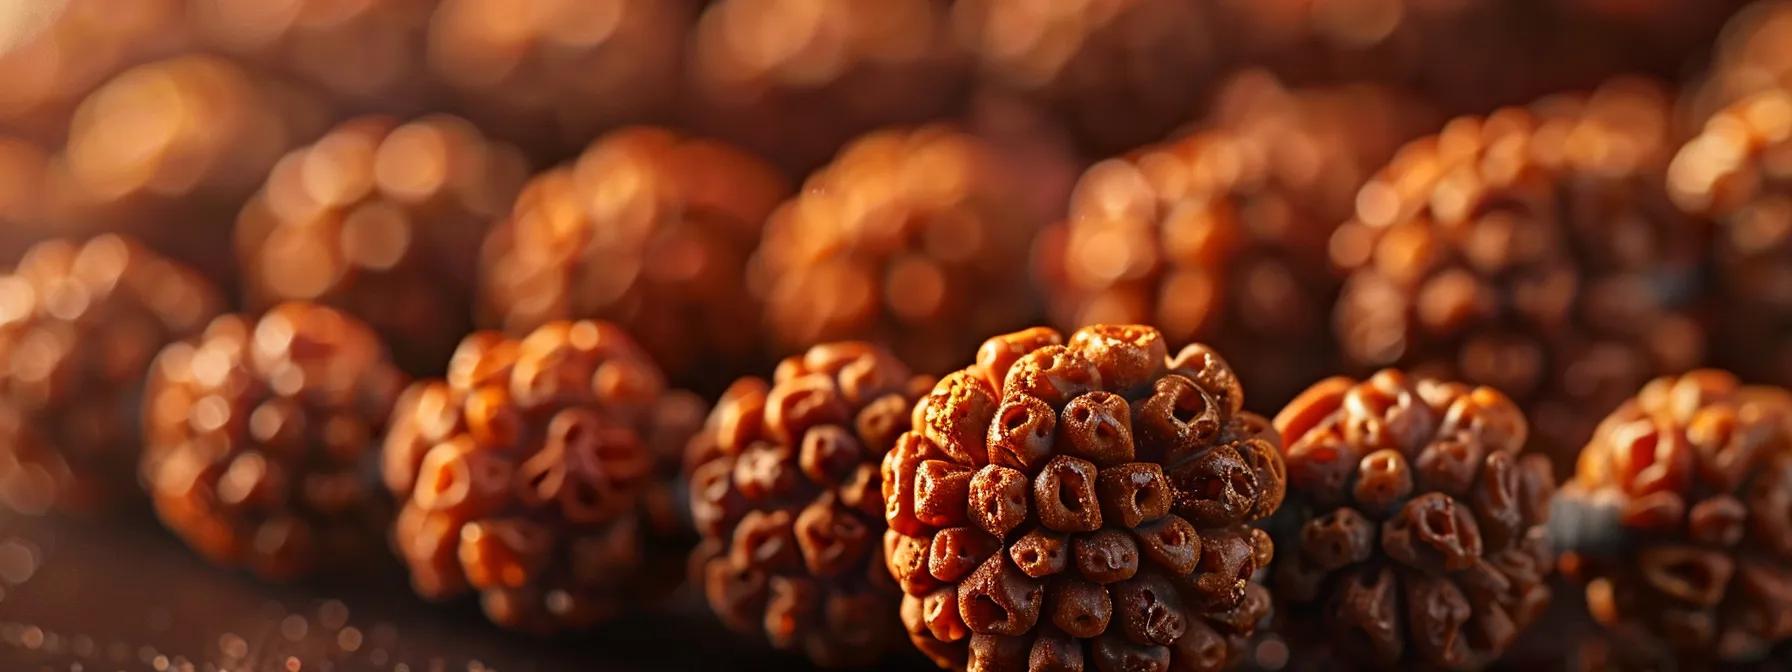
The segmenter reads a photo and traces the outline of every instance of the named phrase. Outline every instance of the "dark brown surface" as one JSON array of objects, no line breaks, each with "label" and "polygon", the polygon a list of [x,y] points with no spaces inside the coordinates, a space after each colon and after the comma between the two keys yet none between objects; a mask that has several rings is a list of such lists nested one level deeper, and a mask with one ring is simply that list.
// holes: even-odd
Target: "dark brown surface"
[{"label": "dark brown surface", "polygon": [[[471,601],[434,606],[409,595],[402,578],[385,557],[367,558],[369,576],[353,582],[271,588],[242,574],[209,568],[145,518],[88,523],[0,514],[0,670],[38,670],[156,670],[156,658],[164,656],[168,670],[180,670],[183,660],[198,670],[286,670],[350,672],[500,670],[507,672],[590,670],[598,672],[700,669],[807,670],[801,661],[733,642],[719,626],[701,614],[694,600],[683,597],[661,610],[638,615],[577,638],[541,639],[505,633],[483,622]],[[288,668],[290,656],[301,666]]]}]

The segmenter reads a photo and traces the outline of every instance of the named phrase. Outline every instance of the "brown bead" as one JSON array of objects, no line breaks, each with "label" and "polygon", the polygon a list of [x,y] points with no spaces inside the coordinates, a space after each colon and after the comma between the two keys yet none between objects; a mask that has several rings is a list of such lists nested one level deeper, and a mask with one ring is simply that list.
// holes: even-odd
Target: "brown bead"
[{"label": "brown bead", "polygon": [[[233,315],[217,318],[202,334],[164,348],[150,370],[145,392],[147,415],[140,469],[160,519],[171,529],[216,564],[245,567],[268,579],[291,581],[316,569],[349,570],[341,561],[378,548],[389,505],[362,475],[405,380],[388,359],[386,349],[369,327],[345,314],[313,304],[291,303],[279,306],[255,320]],[[434,512],[473,510],[488,506],[492,478],[507,480],[508,472],[465,455],[466,444],[443,443],[424,456],[414,481]],[[508,554],[494,562],[519,562]]]},{"label": "brown bead", "polygon": [[[808,176],[801,191],[771,213],[750,270],[749,282],[765,303],[763,322],[777,348],[790,351],[830,340],[867,339],[890,343],[901,358],[923,371],[944,372],[963,365],[977,345],[976,335],[998,333],[1023,326],[1037,308],[1026,283],[1026,254],[1043,217],[1017,205],[1033,186],[1017,180],[1008,156],[990,141],[946,125],[876,130],[845,145],[831,163]],[[748,4],[749,0],[721,2],[712,11]],[[901,0],[882,4],[897,6],[935,3]]]},{"label": "brown bead", "polygon": [[876,3],[835,3],[806,0],[727,0],[707,3],[685,50],[695,108],[690,115],[698,126],[767,154],[791,170],[810,170],[854,136],[890,124],[921,122],[948,114],[960,98],[965,63],[953,47],[944,4],[931,0],[894,0]]},{"label": "brown bead", "polygon": [[[86,95],[70,119],[65,140],[55,160],[58,169],[44,198],[52,216],[70,230],[115,232],[134,236],[159,251],[194,266],[221,283],[235,278],[231,230],[236,214],[277,161],[289,150],[323,132],[329,121],[328,105],[310,91],[217,56],[189,54],[146,63],[118,73]],[[119,132],[121,119],[141,119],[161,130],[135,134]]]},{"label": "brown bead", "polygon": [[141,405],[145,375],[165,344],[199,334],[224,305],[216,289],[191,269],[160,256],[131,239],[105,235],[86,241],[51,240],[36,244],[0,280],[0,420],[0,505],[17,513],[38,514],[54,509],[77,513],[97,513],[129,499],[138,488],[137,467],[142,435],[184,423],[197,398],[184,397],[165,406]]},{"label": "brown bead", "polygon": [[553,321],[587,318],[609,320],[634,333],[676,381],[722,386],[709,371],[722,364],[749,361],[765,355],[754,330],[742,328],[755,322],[759,307],[742,283],[749,253],[759,241],[763,221],[790,189],[780,174],[764,161],[725,144],[651,127],[627,127],[600,136],[572,161],[536,175],[523,187],[507,217],[494,226],[485,240],[479,280],[479,323],[519,334]]},{"label": "brown bead", "polygon": [[61,2],[21,24],[21,34],[0,57],[0,78],[13,84],[0,93],[0,126],[33,141],[47,142],[65,135],[73,111],[93,89],[129,67],[192,48],[193,37],[187,25],[186,3],[179,0],[156,0],[123,6],[103,0],[72,0]]},{"label": "brown bead", "polygon": [[1317,384],[1291,402],[1273,421],[1286,447],[1291,486],[1284,512],[1293,512],[1273,568],[1278,596],[1288,601],[1289,631],[1314,634],[1313,648],[1347,666],[1381,667],[1411,664],[1449,669],[1482,669],[1502,656],[1516,637],[1538,619],[1547,600],[1554,559],[1543,542],[1550,508],[1543,504],[1555,489],[1544,457],[1524,451],[1525,419],[1505,396],[1492,389],[1415,377],[1385,369],[1362,381],[1336,377]]},{"label": "brown bead", "polygon": [[[449,0],[431,5],[424,45],[429,72],[453,93],[459,108],[468,110],[480,124],[547,154],[562,152],[567,145],[589,139],[604,129],[661,116],[668,111],[679,81],[682,45],[696,17],[696,3],[689,0],[620,0],[597,5],[570,0]],[[510,18],[505,21],[492,21],[497,12]]]},{"label": "brown bead", "polygon": [[[1576,449],[1591,437],[1595,420],[1654,375],[1687,370],[1704,360],[1707,328],[1700,303],[1701,266],[1708,244],[1702,225],[1675,209],[1664,186],[1671,156],[1672,100],[1660,86],[1645,80],[1617,78],[1586,93],[1543,98],[1531,105],[1454,119],[1437,134],[1411,142],[1361,188],[1353,217],[1330,236],[1329,257],[1347,276],[1333,313],[1334,331],[1347,364],[1364,369],[1392,366],[1497,389],[1518,402],[1559,474],[1570,470]],[[1590,150],[1623,145],[1622,151]]]},{"label": "brown bead", "polygon": [[975,0],[953,4],[951,19],[962,48],[974,58],[982,85],[1008,95],[1024,98],[1058,112],[1089,145],[1111,152],[1161,136],[1182,121],[1204,90],[1188,83],[1208,81],[1220,65],[1216,33],[1206,9],[1173,0],[1131,0],[1110,5],[1079,2],[1043,8],[1017,0]]},{"label": "brown bead", "polygon": [[1557,498],[1556,508],[1583,518],[1564,522],[1576,533],[1556,535],[1574,562],[1563,562],[1571,577],[1585,583],[1590,608],[1615,645],[1639,666],[1755,663],[1788,638],[1781,619],[1763,614],[1785,613],[1792,599],[1773,572],[1762,572],[1754,567],[1783,565],[1790,556],[1784,534],[1785,501],[1792,501],[1786,448],[1792,445],[1792,395],[1780,388],[1746,387],[1730,374],[1712,369],[1652,380],[1604,420],[1581,455],[1579,468]]},{"label": "brown bead", "polygon": [[425,66],[425,36],[435,4],[392,0],[377,0],[338,7],[325,0],[305,0],[291,5],[272,5],[252,0],[224,0],[217,2],[188,3],[187,21],[195,41],[203,46],[281,72],[321,88],[358,107],[415,109],[424,100],[429,79]]},{"label": "brown bead", "polygon": [[[543,633],[583,630],[618,616],[627,605],[652,599],[670,587],[658,567],[685,533],[669,500],[673,473],[700,419],[688,394],[668,389],[644,350],[614,324],[557,321],[516,340],[489,331],[469,335],[448,361],[448,379],[417,382],[399,398],[385,439],[382,476],[402,507],[392,537],[418,591],[437,600],[477,591],[488,618],[505,628]],[[826,514],[781,510],[778,516],[721,542],[709,537],[694,568],[708,578],[704,592],[730,620],[775,598],[766,575],[737,571],[725,562],[734,555],[769,556],[796,565],[850,553],[852,530],[829,524]],[[691,515],[706,534],[745,516],[742,490],[727,477],[749,460],[730,453],[693,479],[692,491],[704,497]],[[776,597],[790,604],[800,596],[780,585]],[[868,531],[857,537],[861,555],[873,545]],[[441,546],[456,539],[460,550],[446,553]]]},{"label": "brown bead", "polygon": [[1269,613],[1269,595],[1253,582],[1274,555],[1270,537],[1247,526],[1275,512],[1284,490],[1279,437],[1267,421],[1244,411],[1242,387],[1223,358],[1204,346],[1191,346],[1172,358],[1157,330],[1140,325],[1097,325],[1066,338],[1050,329],[1037,328],[991,338],[979,349],[974,365],[947,375],[914,409],[914,428],[897,440],[881,465],[888,532],[884,542],[885,563],[907,597],[899,611],[914,644],[942,668],[1060,670],[1213,669],[1243,657],[1246,644]]},{"label": "brown bead", "polygon": [[[971,526],[965,506],[976,472],[966,466],[919,454],[907,440],[912,407],[930,379],[913,377],[907,367],[882,348],[858,341],[823,344],[783,361],[771,382],[747,377],[732,384],[686,451],[690,506],[704,540],[690,560],[712,608],[734,630],[760,634],[775,647],[801,653],[825,667],[858,666],[881,659],[901,638],[902,626],[958,641],[968,636],[960,619],[952,588],[1000,550],[996,539]],[[886,528],[884,490],[902,483],[911,496],[887,505],[910,528],[942,527],[925,539],[897,534]],[[769,586],[766,600],[734,587],[743,577]],[[921,599],[916,605],[899,605],[901,589]]]},{"label": "brown bead", "polygon": [[[1151,356],[1132,346],[1134,361],[1161,366],[1162,354],[1194,341],[1211,344],[1233,357],[1257,405],[1272,410],[1333,367],[1334,349],[1315,345],[1309,336],[1324,329],[1339,282],[1326,268],[1325,237],[1351,213],[1355,192],[1401,143],[1430,128],[1432,114],[1415,98],[1394,89],[1363,85],[1290,89],[1263,72],[1251,72],[1228,81],[1213,104],[1214,113],[1174,139],[1139,148],[1087,168],[1074,188],[1066,221],[1044,231],[1035,249],[1035,268],[1054,320],[1065,328],[1101,322],[1150,322],[1163,330]],[[1136,369],[1127,380],[1147,381],[1156,374]],[[1154,2],[1134,2],[1130,11],[1147,12]],[[1104,376],[1124,368],[1103,368]]]},{"label": "brown bead", "polygon": [[415,374],[438,373],[463,333],[470,331],[478,251],[490,223],[506,213],[526,175],[528,164],[516,148],[486,139],[477,128],[458,118],[436,115],[404,123],[382,116],[359,117],[340,124],[314,143],[285,154],[236,219],[235,242],[249,303],[259,309],[289,300],[316,301],[345,311],[371,324],[387,340],[406,344],[399,363]]},{"label": "brown bead", "polygon": [[[1782,85],[1724,102],[1705,123],[1701,133],[1681,146],[1667,172],[1666,183],[1675,203],[1685,212],[1714,220],[1714,263],[1717,329],[1713,358],[1716,363],[1764,383],[1782,386],[1792,385],[1792,350],[1784,339],[1792,325],[1792,297],[1786,293],[1787,260],[1792,258],[1792,234],[1777,224],[1792,183],[1782,164],[1792,138],[1783,120],[1792,104],[1792,94]],[[1740,62],[1717,66],[1711,86],[1737,87],[1741,93],[1770,81],[1792,83],[1792,62],[1770,52],[1776,36],[1786,34],[1790,11],[1776,3],[1767,3],[1734,22],[1754,29],[1759,34],[1735,33],[1744,46],[1725,55]]]}]

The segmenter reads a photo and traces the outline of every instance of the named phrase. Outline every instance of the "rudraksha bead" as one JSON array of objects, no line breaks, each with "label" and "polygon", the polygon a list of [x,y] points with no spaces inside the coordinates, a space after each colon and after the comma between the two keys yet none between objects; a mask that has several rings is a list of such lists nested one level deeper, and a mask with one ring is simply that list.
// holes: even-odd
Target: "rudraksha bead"
[{"label": "rudraksha bead", "polygon": [[800,652],[824,667],[869,666],[906,643],[897,616],[900,593],[886,571],[879,544],[884,526],[879,462],[901,434],[909,429],[912,405],[932,384],[932,378],[915,376],[883,348],[857,341],[818,345],[781,363],[771,383],[749,376],[730,386],[690,448],[691,512],[704,542],[692,553],[692,580],[701,587],[712,610],[735,630],[764,635],[774,646]]},{"label": "rudraksha bead", "polygon": [[974,57],[981,86],[1016,95],[1057,110],[1090,149],[1103,153],[1117,152],[1157,138],[1188,119],[1222,65],[1209,3],[1174,0],[1071,0],[1045,3],[1022,0],[960,0],[952,6],[953,27],[962,47]]},{"label": "rudraksha bead", "polygon": [[535,176],[524,188],[507,220],[497,225],[488,237],[481,266],[481,322],[518,334],[554,320],[593,318],[614,321],[637,336],[676,381],[710,382],[716,371],[758,359],[762,340],[755,329],[759,307],[742,283],[748,258],[758,241],[767,215],[790,190],[786,180],[768,163],[723,143],[649,127],[631,127],[602,136],[574,161]]},{"label": "rudraksha bead", "polygon": [[1100,163],[1087,170],[1071,198],[1068,219],[1044,233],[1034,251],[1055,322],[1068,327],[1085,324],[1146,322],[1158,326],[1172,345],[1200,341],[1229,353],[1254,403],[1272,411],[1332,369],[1333,350],[1312,344],[1312,334],[1323,332],[1338,292],[1338,278],[1327,268],[1326,236],[1350,214],[1356,191],[1400,144],[1424,131],[1428,117],[1419,104],[1388,89],[1358,86],[1289,90],[1259,72],[1236,80],[1221,96],[1215,117],[1191,134]]},{"label": "rudraksha bead", "polygon": [[1554,537],[1564,546],[1563,569],[1585,585],[1589,611],[1613,638],[1620,663],[1655,669],[1678,665],[1689,669],[1760,661],[1774,647],[1792,639],[1792,395],[1782,388],[1743,386],[1727,371],[1703,370],[1652,381],[1603,421],[1581,455],[1578,470],[1558,496]]},{"label": "rudraksha bead", "polygon": [[528,173],[526,161],[515,147],[486,139],[475,127],[455,117],[432,116],[401,124],[392,118],[372,116],[347,121],[316,142],[284,156],[237,219],[236,244],[250,305],[257,309],[292,300],[313,301],[336,307],[370,324],[389,342],[397,345],[396,360],[413,374],[438,373],[471,325],[479,249],[491,223],[506,213]]},{"label": "rudraksha bead", "polygon": [[431,0],[358,0],[350,3],[331,0],[291,0],[271,3],[264,0],[186,0],[186,18],[198,43],[316,86],[353,107],[384,111],[416,111],[425,101],[428,85],[424,42],[432,11],[441,3]]},{"label": "rudraksha bead", "polygon": [[1668,172],[1669,191],[1684,210],[1715,219],[1713,266],[1719,296],[1714,360],[1748,377],[1783,386],[1792,386],[1792,225],[1792,101],[1792,89],[1774,89],[1742,100],[1715,114],[1701,132],[1680,150]]},{"label": "rudraksha bead", "polygon": [[1270,608],[1269,592],[1252,579],[1274,554],[1269,536],[1249,526],[1277,510],[1286,480],[1276,435],[1267,420],[1243,410],[1243,390],[1229,365],[1207,346],[1192,344],[1170,358],[1163,336],[1150,327],[1103,325],[1079,329],[1066,343],[1055,330],[1036,328],[992,338],[983,345],[973,365],[948,375],[914,408],[913,426],[884,458],[881,475],[887,523],[884,548],[888,568],[905,593],[900,613],[911,640],[940,666],[964,670],[1218,670],[1232,664]]},{"label": "rudraksha bead", "polygon": [[1329,243],[1332,260],[1349,274],[1334,313],[1334,326],[1345,361],[1361,369],[1398,365],[1420,375],[1495,387],[1519,402],[1559,473],[1565,473],[1596,421],[1649,377],[1698,365],[1704,358],[1705,324],[1700,314],[1701,268],[1709,227],[1677,210],[1668,198],[1664,175],[1670,155],[1668,100],[1658,88],[1640,80],[1615,80],[1588,94],[1547,98],[1528,108],[1504,108],[1484,117],[1462,117],[1451,122],[1438,134],[1409,143],[1358,195],[1355,217],[1337,230]]},{"label": "rudraksha bead", "polygon": [[560,159],[570,143],[581,143],[618,124],[646,122],[667,113],[680,88],[682,51],[696,13],[697,0],[440,0],[431,20],[427,41],[429,68],[459,97],[459,108],[494,135],[519,143],[544,158]]},{"label": "rudraksha bead", "polygon": [[390,508],[371,475],[390,411],[404,382],[402,373],[388,361],[385,347],[370,328],[333,308],[289,302],[257,318],[229,315],[214,320],[199,337],[169,345],[156,359],[148,378],[144,404],[142,476],[160,520],[196,551],[218,565],[246,568],[270,580],[291,580],[318,571],[344,572],[360,569],[354,563],[377,555]]},{"label": "rudraksha bead", "polygon": [[964,69],[947,25],[948,0],[883,0],[879,2],[839,2],[832,0],[715,0],[704,11],[690,42],[688,60],[696,124],[771,158],[789,171],[809,171],[853,137],[884,125],[918,123],[950,113],[962,95]]},{"label": "rudraksha bead", "polygon": [[95,513],[138,493],[139,421],[144,378],[157,352],[170,342],[198,333],[223,308],[220,293],[194,271],[159,256],[133,241],[113,235],[80,242],[59,239],[39,243],[30,249],[8,275],[0,276],[0,504],[16,512],[40,513],[52,508],[82,513]]},{"label": "rudraksha bead", "polygon": [[65,146],[55,160],[62,184],[56,192],[55,216],[84,228],[132,234],[157,250],[188,263],[220,280],[231,276],[230,229],[236,212],[282,154],[324,130],[327,112],[322,103],[309,93],[250,71],[230,61],[208,55],[186,55],[140,65],[113,77],[86,98],[74,114]]},{"label": "rudraksha bead", "polygon": [[392,531],[393,545],[408,566],[414,589],[425,598],[443,600],[477,592],[487,617],[505,628],[541,633],[581,630],[608,620],[625,607],[663,591],[657,570],[682,565],[652,541],[674,534],[660,509],[686,443],[701,421],[701,411],[691,412],[689,395],[668,391],[658,368],[628,334],[609,322],[550,322],[519,340],[484,331],[469,336],[452,357],[445,380],[419,381],[404,393],[395,409],[381,464],[385,484],[403,504]]},{"label": "rudraksha bead", "polygon": [[1477,669],[1490,665],[1549,604],[1552,563],[1545,526],[1555,483],[1546,457],[1524,451],[1528,425],[1516,404],[1495,389],[1412,377],[1386,369],[1363,381],[1335,377],[1314,385],[1288,405],[1274,420],[1284,448],[1290,496],[1278,518],[1280,557],[1274,572],[1276,597],[1289,606],[1277,611],[1293,633],[1320,633],[1317,646],[1298,655],[1337,655],[1336,665],[1368,668]]},{"label": "rudraksha bead", "polygon": [[940,124],[912,129],[888,129],[869,134],[848,145],[831,164],[809,177],[802,191],[773,212],[751,269],[753,286],[766,303],[765,319],[775,345],[786,353],[812,344],[840,340],[863,339],[891,344],[898,357],[923,372],[939,372],[958,366],[979,336],[1019,327],[1033,318],[1037,307],[1027,283],[1027,247],[1042,222],[1018,203],[1028,202],[1027,185],[1014,180],[998,150],[979,138]]}]

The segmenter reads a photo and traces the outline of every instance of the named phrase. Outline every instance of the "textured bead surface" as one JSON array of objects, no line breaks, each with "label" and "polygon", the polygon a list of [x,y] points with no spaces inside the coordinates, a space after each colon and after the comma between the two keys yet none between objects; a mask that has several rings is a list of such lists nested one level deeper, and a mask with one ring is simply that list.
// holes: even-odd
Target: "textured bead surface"
[{"label": "textured bead surface", "polygon": [[759,356],[760,339],[754,329],[759,307],[743,286],[744,268],[768,214],[790,190],[782,175],[764,161],[720,142],[687,137],[658,128],[634,127],[612,132],[598,139],[574,161],[537,175],[525,186],[507,220],[496,226],[488,238],[481,267],[481,321],[517,335],[553,320],[592,318],[611,320],[635,334],[675,380],[713,384],[717,367],[735,369]]},{"label": "textured bead surface", "polygon": [[879,459],[910,426],[910,409],[933,380],[915,376],[883,348],[863,343],[845,342],[818,345],[781,363],[772,381],[744,377],[729,388],[690,447],[691,512],[704,541],[692,554],[692,580],[702,589],[712,610],[735,630],[760,633],[777,647],[801,652],[821,666],[864,666],[884,659],[904,640],[896,617],[900,593],[885,570],[879,549],[884,528]]},{"label": "textured bead surface", "polygon": [[754,289],[766,300],[764,319],[778,348],[786,352],[833,340],[864,339],[890,343],[899,357],[923,372],[938,372],[961,364],[979,336],[1019,327],[1030,319],[1036,307],[1027,283],[1027,248],[1041,221],[1025,206],[1028,185],[1017,182],[996,149],[978,138],[944,125],[877,131],[853,142],[829,165],[808,178],[801,192],[773,212],[751,270]]},{"label": "textured bead surface", "polygon": [[1561,474],[1600,417],[1649,377],[1702,363],[1706,330],[1701,314],[1701,271],[1708,227],[1673,208],[1663,184],[1670,148],[1668,99],[1656,86],[1636,80],[1615,80],[1590,94],[1547,98],[1533,105],[1453,120],[1438,134],[1411,143],[1358,194],[1356,216],[1337,230],[1330,241],[1332,260],[1349,274],[1333,316],[1335,332],[1346,361],[1358,367],[1401,366],[1421,375],[1492,386],[1517,400]]},{"label": "textured bead surface", "polygon": [[258,319],[229,315],[216,319],[196,338],[170,345],[157,356],[146,385],[141,473],[161,521],[195,550],[219,565],[245,567],[265,578],[290,581],[318,569],[362,572],[359,562],[379,552],[379,539],[391,509],[370,476],[387,419],[404,380],[371,328],[342,313],[312,304],[290,303],[276,307]]},{"label": "textured bead surface", "polygon": [[1277,440],[1267,420],[1243,411],[1243,392],[1231,368],[1215,352],[1197,343],[1170,358],[1162,335],[1147,326],[1098,325],[1079,330],[1066,341],[1055,331],[1041,327],[992,338],[978,352],[975,365],[947,375],[914,409],[914,426],[883,459],[882,478],[886,521],[883,558],[905,594],[900,613],[911,640],[941,667],[978,670],[1051,669],[1139,670],[1220,669],[1232,663],[1269,609],[1269,593],[1252,579],[1273,555],[1269,536],[1248,526],[1275,511],[1283,497],[1285,478]]},{"label": "textured bead surface", "polygon": [[445,380],[420,381],[406,390],[396,406],[380,463],[384,483],[402,505],[392,529],[393,545],[408,566],[415,591],[427,598],[441,600],[476,592],[488,617],[503,627],[545,634],[590,628],[663,591],[665,565],[677,566],[657,541],[674,539],[681,533],[664,484],[672,481],[683,446],[701,421],[701,407],[689,395],[667,390],[661,373],[638,344],[616,325],[596,321],[550,322],[519,340],[486,331],[469,336],[452,357]]},{"label": "textured bead surface", "polygon": [[1274,525],[1281,533],[1274,586],[1290,631],[1316,637],[1302,657],[1341,655],[1339,664],[1364,668],[1477,669],[1490,665],[1548,605],[1553,561],[1545,528],[1555,484],[1546,458],[1524,451],[1529,427],[1515,403],[1491,388],[1412,378],[1391,369],[1361,381],[1335,377],[1318,383],[1291,402],[1274,420],[1284,447],[1291,496]]},{"label": "textured bead surface", "polygon": [[52,508],[89,513],[134,498],[139,447],[139,413],[144,377],[157,353],[168,343],[197,333],[223,309],[219,292],[194,271],[159,256],[134,241],[113,235],[81,242],[54,240],[32,246],[9,274],[0,277],[0,503],[16,512],[39,513]]},{"label": "textured bead surface", "polygon": [[402,367],[419,374],[438,372],[471,323],[478,250],[490,224],[507,212],[527,173],[527,164],[517,149],[488,139],[464,120],[438,114],[402,124],[388,117],[362,116],[339,125],[317,142],[293,151],[277,162],[262,189],[245,205],[236,223],[236,244],[250,305],[259,308],[295,299],[335,306],[372,325],[389,342],[402,345],[395,354]]},{"label": "textured bead surface", "polygon": [[[1564,485],[1557,507],[1567,512],[1602,512],[1597,536],[1571,537],[1563,565],[1572,577],[1585,582],[1589,612],[1613,636],[1617,660],[1643,667],[1755,662],[1792,636],[1792,472],[1792,396],[1782,388],[1746,387],[1725,371],[1702,370],[1652,381],[1603,421],[1582,455],[1576,475]],[[1592,537],[1605,541],[1600,547],[1579,543]]]}]

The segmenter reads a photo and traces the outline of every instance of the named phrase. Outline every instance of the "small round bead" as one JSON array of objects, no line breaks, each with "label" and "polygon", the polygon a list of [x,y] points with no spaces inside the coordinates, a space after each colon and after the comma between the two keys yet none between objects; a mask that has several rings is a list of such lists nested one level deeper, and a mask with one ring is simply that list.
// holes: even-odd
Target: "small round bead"
[{"label": "small round bead", "polygon": [[[1274,586],[1289,605],[1287,629],[1317,656],[1331,656],[1337,666],[1366,669],[1397,666],[1477,670],[1492,664],[1540,615],[1549,598],[1548,573],[1554,559],[1545,547],[1546,499],[1555,488],[1546,458],[1522,450],[1526,425],[1515,404],[1494,390],[1413,377],[1386,369],[1363,381],[1335,378],[1314,385],[1288,405],[1274,421],[1282,437],[1292,488],[1274,529],[1280,529]],[[1462,458],[1440,477],[1428,472],[1428,463],[1443,452]]]},{"label": "small round bead", "polygon": [[[941,667],[952,669],[1153,669],[1214,668],[1236,661],[1268,610],[1267,594],[1252,582],[1273,556],[1270,541],[1247,527],[1270,514],[1280,502],[1285,474],[1269,422],[1241,410],[1242,394],[1224,359],[1195,344],[1171,358],[1159,331],[1142,325],[1094,325],[1066,337],[1041,327],[988,339],[978,352],[977,364],[948,375],[915,407],[914,426],[882,459],[887,522],[884,561],[906,595],[900,614],[911,641]],[[933,560],[922,570],[922,549],[931,549]]]},{"label": "small round bead", "polygon": [[[312,304],[290,303],[277,306],[256,320],[231,314],[217,319],[198,337],[168,346],[156,359],[145,390],[146,421],[141,471],[159,518],[190,546],[217,564],[247,568],[265,578],[290,581],[319,569],[348,570],[347,561],[378,551],[389,508],[376,483],[364,477],[404,380],[371,328],[342,313]],[[444,499],[476,498],[464,488]],[[472,465],[456,463],[462,473],[483,472]]]}]

